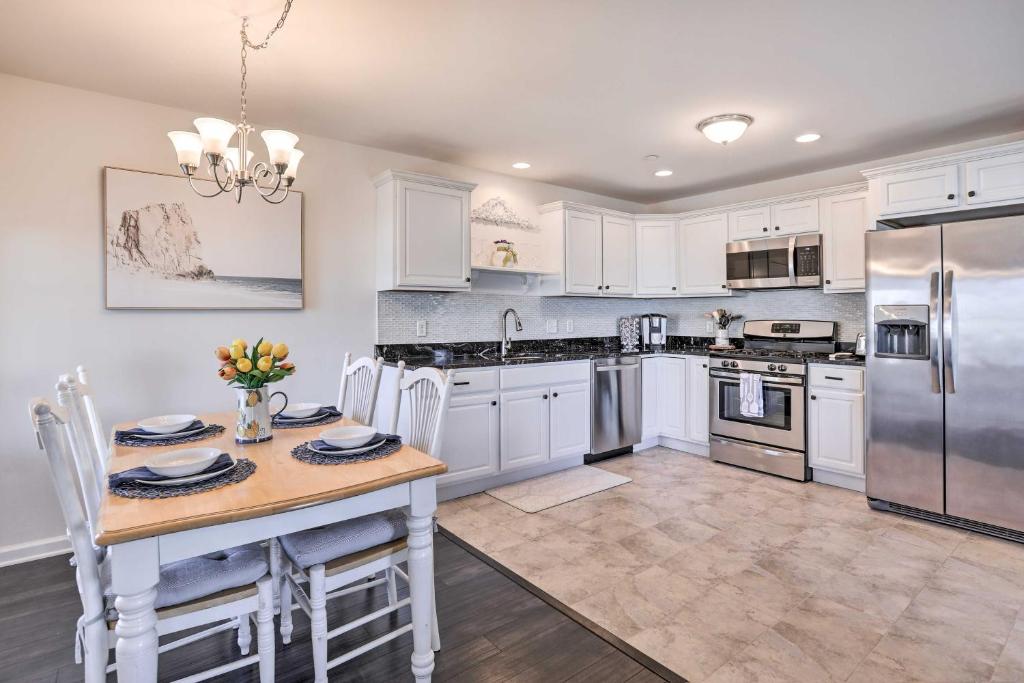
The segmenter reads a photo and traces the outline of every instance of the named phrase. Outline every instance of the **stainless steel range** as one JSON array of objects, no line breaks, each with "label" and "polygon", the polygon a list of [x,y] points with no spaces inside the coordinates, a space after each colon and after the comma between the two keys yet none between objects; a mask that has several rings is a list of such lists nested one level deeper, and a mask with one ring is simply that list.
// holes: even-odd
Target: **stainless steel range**
[{"label": "stainless steel range", "polygon": [[[803,481],[809,480],[811,472],[806,459],[805,399],[806,367],[808,361],[824,357],[836,350],[836,322],[792,320],[748,320],[743,325],[744,348],[738,350],[712,352],[710,366],[710,458],[714,460]],[[743,414],[740,386],[743,373],[759,375],[762,383],[763,415],[758,417]]]}]

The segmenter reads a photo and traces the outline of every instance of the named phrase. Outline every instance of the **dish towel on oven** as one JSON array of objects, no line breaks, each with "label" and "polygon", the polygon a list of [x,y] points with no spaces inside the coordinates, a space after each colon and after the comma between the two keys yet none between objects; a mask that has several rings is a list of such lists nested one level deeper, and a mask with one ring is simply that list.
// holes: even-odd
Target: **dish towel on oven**
[{"label": "dish towel on oven", "polygon": [[764,414],[762,382],[762,378],[760,374],[744,373],[740,373],[740,396],[741,400],[740,409],[741,416],[747,417],[762,418]]}]

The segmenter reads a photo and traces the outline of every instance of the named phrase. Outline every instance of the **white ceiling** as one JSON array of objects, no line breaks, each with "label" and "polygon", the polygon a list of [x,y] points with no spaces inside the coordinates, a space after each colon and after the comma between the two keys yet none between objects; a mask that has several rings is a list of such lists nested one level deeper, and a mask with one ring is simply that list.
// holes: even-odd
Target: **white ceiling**
[{"label": "white ceiling", "polygon": [[[649,203],[1024,129],[1024,2],[1017,0],[730,1],[634,0],[296,0],[290,18],[267,51],[252,54],[249,61],[249,118],[261,123],[540,180]],[[102,0],[5,0],[0,28],[0,71],[237,119],[239,13],[252,13],[253,34],[264,34],[276,20],[282,0]],[[753,115],[755,122],[741,141],[724,149],[707,142],[693,127],[704,116],[733,111]],[[809,129],[822,133],[820,142],[800,145],[792,137]],[[534,164],[527,172],[512,171],[510,164],[521,159]],[[654,178],[657,167],[673,168],[672,178]],[[651,153],[662,155],[657,163],[642,160]]]}]

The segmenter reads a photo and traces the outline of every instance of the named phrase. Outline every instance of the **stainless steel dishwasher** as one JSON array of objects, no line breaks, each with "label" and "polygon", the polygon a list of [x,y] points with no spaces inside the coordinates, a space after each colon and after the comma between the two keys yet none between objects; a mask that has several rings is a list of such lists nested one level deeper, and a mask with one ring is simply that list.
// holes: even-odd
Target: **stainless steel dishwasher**
[{"label": "stainless steel dishwasher", "polygon": [[642,427],[641,404],[641,366],[639,356],[593,359],[591,374],[592,400],[591,429],[591,454],[585,458],[585,462],[591,462],[632,450],[633,445],[640,442]]}]

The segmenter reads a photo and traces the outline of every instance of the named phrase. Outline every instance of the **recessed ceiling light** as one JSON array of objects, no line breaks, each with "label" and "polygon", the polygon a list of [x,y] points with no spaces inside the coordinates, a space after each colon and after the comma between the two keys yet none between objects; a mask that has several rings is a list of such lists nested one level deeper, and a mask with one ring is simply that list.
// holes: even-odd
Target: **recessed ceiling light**
[{"label": "recessed ceiling light", "polygon": [[801,143],[813,142],[818,140],[822,137],[820,134],[811,132],[811,133],[802,134],[796,137],[794,141]]},{"label": "recessed ceiling light", "polygon": [[516,162],[512,164],[513,168],[522,170],[527,169],[532,166],[527,162],[519,161],[521,162]]},{"label": "recessed ceiling light", "polygon": [[646,161],[654,161],[659,160],[660,156],[656,154],[649,154],[644,157],[645,162]]},{"label": "recessed ceiling light", "polygon": [[658,177],[665,177],[673,175],[673,171],[668,169],[662,169],[654,172],[654,175]]},{"label": "recessed ceiling light", "polygon": [[697,129],[705,135],[710,141],[724,145],[739,139],[753,122],[753,118],[744,114],[724,114],[710,117],[700,121],[697,125]]}]

